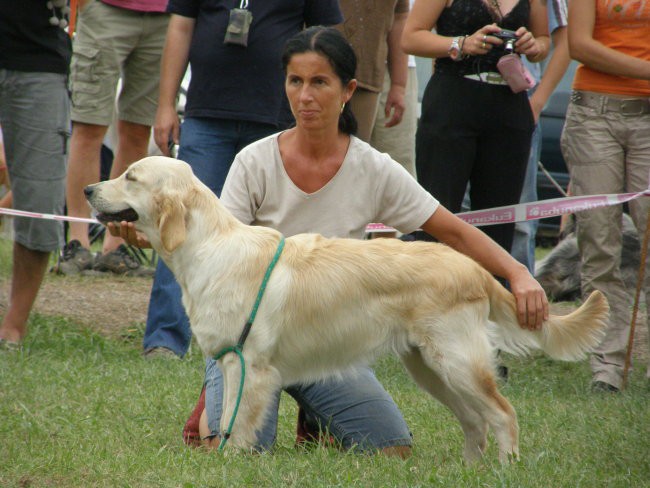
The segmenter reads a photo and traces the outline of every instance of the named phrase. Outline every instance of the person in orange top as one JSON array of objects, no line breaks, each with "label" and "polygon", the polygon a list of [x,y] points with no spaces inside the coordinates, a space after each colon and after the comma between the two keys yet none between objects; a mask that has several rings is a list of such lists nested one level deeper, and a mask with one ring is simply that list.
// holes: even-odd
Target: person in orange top
[{"label": "person in orange top", "polygon": [[[581,62],[574,79],[572,96],[561,141],[563,154],[570,172],[572,193],[578,195],[643,191],[648,187],[650,170],[650,3],[633,0],[570,0],[569,5],[568,37],[571,57]],[[601,290],[608,298],[611,310],[607,335],[592,356],[593,390],[616,392],[621,388],[626,348],[629,333],[631,294],[624,286],[620,271],[622,206],[577,213],[577,235],[582,264],[582,293],[584,297],[595,289]],[[642,198],[629,203],[630,213],[640,234],[645,232],[650,199]],[[646,303],[650,303],[650,270],[647,266],[645,287]]]}]

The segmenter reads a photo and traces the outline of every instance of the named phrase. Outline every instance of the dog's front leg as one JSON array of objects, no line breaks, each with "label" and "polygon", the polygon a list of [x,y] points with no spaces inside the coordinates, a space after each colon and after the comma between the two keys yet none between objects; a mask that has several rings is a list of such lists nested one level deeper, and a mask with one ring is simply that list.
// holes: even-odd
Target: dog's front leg
[{"label": "dog's front leg", "polygon": [[[267,365],[259,365],[246,358],[244,388],[228,445],[239,448],[249,450],[258,447],[257,432],[262,429],[269,408],[277,391],[281,388],[281,379],[278,371]],[[238,398],[241,379],[241,366],[240,359],[234,354],[230,354],[223,358],[221,365],[224,377],[224,387],[223,410],[221,421],[221,432],[225,433],[230,424]]]}]

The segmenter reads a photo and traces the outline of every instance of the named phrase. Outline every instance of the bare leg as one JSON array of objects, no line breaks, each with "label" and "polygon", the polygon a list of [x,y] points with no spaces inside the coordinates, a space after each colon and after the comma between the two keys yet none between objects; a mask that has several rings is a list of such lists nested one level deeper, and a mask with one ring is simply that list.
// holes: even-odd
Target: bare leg
[{"label": "bare leg", "polygon": [[[148,155],[148,146],[150,137],[151,127],[126,121],[117,120],[118,148],[114,158],[110,174],[111,179],[118,177],[127,169],[130,164]],[[103,250],[103,254],[111,252],[124,242],[121,238],[113,236],[107,232],[104,237]]]},{"label": "bare leg", "polygon": [[[70,155],[68,165],[66,189],[66,198],[67,214],[70,216],[86,218],[90,218],[90,208],[86,200],[83,190],[87,185],[98,182],[100,173],[100,153],[103,140],[107,130],[106,126],[73,122],[72,134],[70,142]],[[78,240],[85,249],[90,249],[88,233],[88,223],[70,222],[69,227],[69,241]]]},{"label": "bare leg", "polygon": [[10,341],[19,342],[24,338],[27,332],[27,321],[48,265],[49,253],[31,250],[18,243],[14,243],[13,254],[13,264],[12,281],[8,309],[0,327],[0,338]]}]

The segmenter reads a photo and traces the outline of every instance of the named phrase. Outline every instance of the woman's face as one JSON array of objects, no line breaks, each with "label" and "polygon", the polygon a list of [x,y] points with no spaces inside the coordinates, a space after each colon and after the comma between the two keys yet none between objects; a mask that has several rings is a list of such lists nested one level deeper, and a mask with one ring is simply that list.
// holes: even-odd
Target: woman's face
[{"label": "woman's face", "polygon": [[303,128],[320,129],[334,127],[338,127],[338,122],[343,103],[347,103],[356,87],[356,80],[352,80],[344,87],[341,81],[326,58],[316,52],[307,52],[293,55],[287,65],[285,87],[289,102],[298,127]]}]

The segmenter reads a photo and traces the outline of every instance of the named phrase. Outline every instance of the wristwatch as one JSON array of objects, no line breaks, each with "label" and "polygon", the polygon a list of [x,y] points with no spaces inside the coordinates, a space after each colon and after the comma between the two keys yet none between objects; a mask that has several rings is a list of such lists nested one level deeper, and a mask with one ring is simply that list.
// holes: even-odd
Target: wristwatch
[{"label": "wristwatch", "polygon": [[463,38],[462,36],[458,36],[453,38],[450,46],[448,50],[448,54],[451,59],[458,62],[461,58],[461,41]]}]

